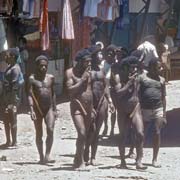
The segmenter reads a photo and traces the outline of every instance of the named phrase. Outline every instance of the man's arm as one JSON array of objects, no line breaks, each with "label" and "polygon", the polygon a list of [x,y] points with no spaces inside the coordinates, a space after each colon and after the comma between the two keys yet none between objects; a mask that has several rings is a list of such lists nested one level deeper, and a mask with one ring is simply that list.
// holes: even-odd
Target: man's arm
[{"label": "man's arm", "polygon": [[28,97],[28,101],[30,109],[31,117],[31,118],[33,121],[36,120],[36,117],[33,106],[34,106],[33,98],[33,94],[32,83],[34,79],[35,78],[31,75],[29,78],[29,84]]},{"label": "man's arm", "polygon": [[52,103],[53,107],[53,111],[57,111],[56,106],[56,96],[54,88],[55,80],[54,76],[52,76],[52,87],[51,85],[52,93],[52,101],[53,105]]},{"label": "man's arm", "polygon": [[166,116],[166,90],[165,81],[164,79],[162,86],[162,98],[163,108],[163,112],[165,118]]},{"label": "man's arm", "polygon": [[82,89],[83,84],[84,86],[84,82],[86,82],[88,78],[87,77],[83,77],[82,75],[82,77],[79,82],[78,81],[75,85],[72,78],[72,72],[69,71],[71,70],[67,70],[65,76],[66,74],[66,86],[69,93],[71,97],[73,97],[77,95]]},{"label": "man's arm", "polygon": [[114,76],[114,80],[116,85],[115,86],[115,91],[120,99],[122,97],[127,93],[129,88],[133,83],[134,79],[130,79],[123,88],[122,86],[119,74],[115,74]]}]

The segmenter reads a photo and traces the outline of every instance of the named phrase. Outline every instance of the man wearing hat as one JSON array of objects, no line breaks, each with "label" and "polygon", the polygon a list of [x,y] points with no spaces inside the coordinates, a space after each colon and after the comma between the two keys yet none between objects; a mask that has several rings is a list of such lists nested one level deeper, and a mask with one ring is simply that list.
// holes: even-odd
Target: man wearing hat
[{"label": "man wearing hat", "polygon": [[87,136],[92,124],[91,119],[91,114],[93,106],[93,99],[91,83],[91,76],[90,72],[91,68],[91,55],[88,49],[81,49],[77,54],[75,60],[77,62],[75,66],[71,68],[66,71],[66,85],[70,98],[70,105],[71,115],[77,131],[78,136],[76,142],[76,152],[74,160],[74,168],[83,168],[85,164],[84,161],[84,155],[85,145],[87,141]]},{"label": "man wearing hat", "polygon": [[117,103],[118,120],[119,132],[120,130],[119,148],[121,160],[121,168],[127,168],[125,158],[125,143],[126,137],[130,127],[134,128],[135,134],[137,155],[136,162],[136,169],[141,169],[143,170],[148,168],[142,164],[143,151],[144,129],[140,106],[138,92],[139,94],[138,88],[139,86],[137,77],[138,63],[139,63],[138,58],[137,58],[133,56],[130,56],[123,59],[122,60],[119,68],[119,72],[115,73],[114,76],[114,88],[117,99],[116,103]]},{"label": "man wearing hat", "polygon": [[92,65],[91,74],[92,81],[93,101],[93,113],[94,129],[90,132],[89,136],[90,136],[92,140],[90,144],[87,144],[85,151],[85,161],[88,162],[89,160],[89,149],[91,146],[91,152],[90,163],[91,165],[95,165],[95,159],[97,150],[99,134],[103,121],[105,121],[108,117],[108,104],[109,106],[111,111],[114,111],[114,107],[110,96],[108,83],[107,83],[105,74],[104,69],[101,68],[101,61],[99,58],[99,52],[101,52],[101,48],[96,45],[94,45],[87,49],[91,52],[92,61]]},{"label": "man wearing hat", "polygon": [[[41,55],[37,57],[35,61],[36,65],[35,74],[34,74],[29,77],[29,86],[28,99],[30,107],[31,118],[34,122],[36,133],[36,143],[40,158],[39,164],[53,163],[55,161],[51,159],[50,158],[50,154],[53,142],[53,135],[55,122],[56,110],[56,100],[54,90],[54,76],[50,74],[47,74],[48,63],[48,59],[45,55]],[[42,124],[43,120],[44,119],[46,126],[47,133],[46,144],[46,151],[44,156],[43,147],[43,142],[42,138],[43,134],[43,128]]]}]

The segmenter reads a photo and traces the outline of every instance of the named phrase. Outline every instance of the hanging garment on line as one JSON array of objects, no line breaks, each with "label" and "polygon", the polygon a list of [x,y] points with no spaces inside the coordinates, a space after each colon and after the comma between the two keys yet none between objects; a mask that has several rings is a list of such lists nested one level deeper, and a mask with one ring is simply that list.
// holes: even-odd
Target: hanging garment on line
[{"label": "hanging garment on line", "polygon": [[41,38],[41,42],[42,50],[44,51],[48,49],[49,49],[50,40],[49,39],[49,30],[48,15],[48,0],[44,0],[43,5],[43,7],[40,20],[40,26]]},{"label": "hanging garment on line", "polygon": [[0,0],[0,13],[6,13],[10,15],[12,11],[13,5],[13,0]]},{"label": "hanging garment on line", "polygon": [[74,30],[72,18],[71,12],[71,8],[70,5],[69,0],[64,0],[63,13],[62,28],[62,39],[74,39]]},{"label": "hanging garment on line", "polygon": [[5,50],[7,50],[8,46],[7,48],[7,42],[5,30],[3,21],[4,20],[0,19],[0,52],[1,52]]},{"label": "hanging garment on line", "polygon": [[23,12],[29,14],[29,17],[27,18],[36,18],[40,17],[40,0],[23,0],[23,4],[21,4]]},{"label": "hanging garment on line", "polygon": [[98,13],[97,7],[98,9],[98,4],[103,0],[86,0],[84,8],[84,16],[91,17],[97,17],[97,11]]},{"label": "hanging garment on line", "polygon": [[102,19],[104,21],[113,21],[117,18],[119,17],[119,8],[118,1],[116,0],[103,0],[102,2],[98,4],[97,15],[98,13],[98,18]]}]

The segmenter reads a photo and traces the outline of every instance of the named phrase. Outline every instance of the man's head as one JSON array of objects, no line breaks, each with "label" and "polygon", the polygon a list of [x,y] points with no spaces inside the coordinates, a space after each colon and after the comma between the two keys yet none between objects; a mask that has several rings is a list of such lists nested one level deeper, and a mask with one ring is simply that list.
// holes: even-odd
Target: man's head
[{"label": "man's head", "polygon": [[112,44],[110,45],[106,48],[105,58],[106,60],[109,64],[113,64],[115,62],[116,50],[116,46]]},{"label": "man's head", "polygon": [[46,74],[48,66],[48,58],[46,56],[42,55],[38,56],[35,60],[36,66],[37,71],[42,74]]},{"label": "man's head", "polygon": [[128,56],[128,50],[126,48],[119,46],[118,46],[115,51],[118,62],[119,62],[124,58]]},{"label": "man's head", "polygon": [[129,56],[123,59],[122,60],[120,66],[124,73],[125,72],[128,76],[131,75],[132,75],[138,72],[139,64],[138,58],[134,56]]},{"label": "man's head", "polygon": [[18,43],[20,50],[24,48],[25,48],[25,47],[27,43],[27,42],[26,38],[22,37],[19,37],[18,41],[19,45]]},{"label": "man's head", "polygon": [[15,64],[16,63],[19,56],[19,50],[16,48],[9,48],[6,52],[5,59],[7,64]]},{"label": "man's head", "polygon": [[90,47],[89,46],[88,50],[91,54],[92,60],[92,64],[93,62],[99,64],[102,62],[103,58],[103,56],[102,51],[100,46],[94,45]]},{"label": "man's head", "polygon": [[84,70],[88,68],[89,67],[91,67],[91,63],[92,57],[91,59],[91,54],[88,49],[84,48],[86,49],[83,49],[77,52],[75,59],[75,60],[79,66],[80,68],[81,66],[82,70]]},{"label": "man's head", "polygon": [[148,72],[153,75],[156,76],[158,76],[160,74],[161,70],[162,69],[161,64],[158,58],[153,58],[149,61],[148,68]]}]

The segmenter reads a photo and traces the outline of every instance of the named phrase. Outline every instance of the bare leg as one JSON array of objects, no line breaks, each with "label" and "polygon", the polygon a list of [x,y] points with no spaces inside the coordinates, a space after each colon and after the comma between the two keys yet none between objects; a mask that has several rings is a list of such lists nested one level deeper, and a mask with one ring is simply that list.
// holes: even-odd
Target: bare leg
[{"label": "bare leg", "polygon": [[[108,114],[104,120],[104,129],[102,135],[105,136],[107,135],[108,129]],[[108,108],[107,111],[108,113]]]},{"label": "bare leg", "polygon": [[9,112],[11,124],[11,128],[12,142],[12,146],[16,146],[17,142],[17,113],[12,110]]},{"label": "bare leg", "polygon": [[116,113],[117,113],[115,109],[115,112],[111,114],[111,127],[110,136],[114,136],[114,130],[116,119]]},{"label": "bare leg", "polygon": [[130,131],[130,147],[128,155],[125,157],[128,158],[135,159],[136,158],[136,154],[134,152],[135,144],[136,136],[135,138],[136,133],[135,133],[133,128],[131,126]]},{"label": "bare leg", "polygon": [[4,124],[6,139],[6,145],[7,147],[11,145],[10,132],[10,126],[9,113],[6,113],[5,111],[4,116]]},{"label": "bare leg", "polygon": [[162,166],[158,164],[157,161],[158,154],[160,145],[160,134],[154,133],[153,138],[153,154],[152,165],[157,168],[160,168]]},{"label": "bare leg", "polygon": [[138,169],[142,169],[144,170],[148,168],[142,164],[143,151],[144,135],[144,128],[141,112],[140,107],[138,107],[137,111],[136,111],[134,116],[132,120],[134,128],[135,128],[136,134],[136,149],[137,153],[136,164],[136,168]]},{"label": "bare leg", "polygon": [[127,134],[128,126],[128,119],[127,119],[125,114],[122,112],[118,112],[118,125],[120,133],[119,148],[120,155],[121,161],[120,169],[121,168],[125,169],[127,168],[125,158],[125,142]]},{"label": "bare leg", "polygon": [[47,131],[46,146],[45,160],[44,158],[45,163],[51,163],[55,162],[54,160],[50,160],[50,154],[53,142],[53,136],[54,130],[55,120],[54,113],[52,109],[52,107],[47,114],[45,120]]},{"label": "bare leg", "polygon": [[74,166],[75,168],[79,168],[84,167],[85,163],[84,165],[84,152],[86,140],[86,134],[87,129],[86,129],[83,115],[82,115],[79,111],[72,115],[72,117],[74,122],[78,135],[76,142],[76,154],[74,160]]},{"label": "bare leg", "polygon": [[39,163],[43,164],[44,163],[44,159],[43,146],[43,142],[42,138],[43,134],[42,122],[42,118],[41,118],[37,116],[37,120],[35,121],[34,121],[36,133],[36,144],[40,158],[40,159]]},{"label": "bare leg", "polygon": [[98,115],[97,113],[97,117],[95,121],[96,125],[96,129],[94,133],[93,134],[93,138],[91,146],[91,164],[93,165],[97,164],[95,163],[95,159],[97,151],[98,144],[99,134],[102,124],[105,119],[107,119],[108,115],[108,104],[106,100],[104,100],[103,104],[101,106]]}]

